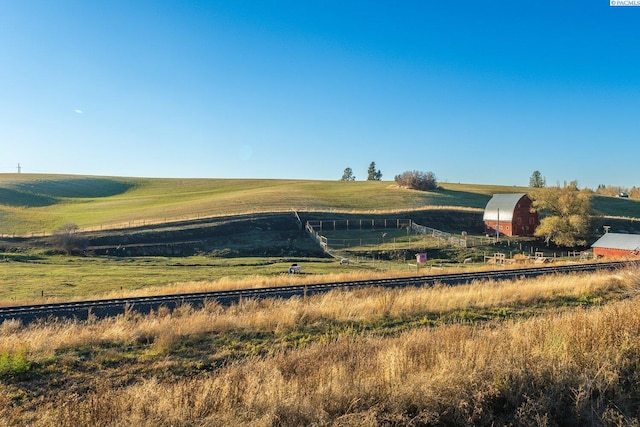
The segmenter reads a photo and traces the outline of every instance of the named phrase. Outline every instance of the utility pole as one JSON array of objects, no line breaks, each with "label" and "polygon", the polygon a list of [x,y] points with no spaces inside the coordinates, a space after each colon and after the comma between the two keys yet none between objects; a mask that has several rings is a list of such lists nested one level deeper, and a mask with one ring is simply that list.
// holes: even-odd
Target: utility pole
[{"label": "utility pole", "polygon": [[17,168],[17,173],[20,174],[21,172],[21,166],[19,162]]}]

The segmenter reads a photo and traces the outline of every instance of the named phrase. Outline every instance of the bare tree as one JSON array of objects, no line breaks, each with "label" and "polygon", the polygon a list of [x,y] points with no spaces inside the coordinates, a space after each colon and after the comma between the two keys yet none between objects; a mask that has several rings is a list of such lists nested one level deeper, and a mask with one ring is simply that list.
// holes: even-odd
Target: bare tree
[{"label": "bare tree", "polygon": [[77,233],[78,227],[75,223],[69,222],[56,229],[52,238],[52,244],[69,255],[70,255],[76,251],[80,251],[86,248],[88,243],[86,238],[78,234]]},{"label": "bare tree", "polygon": [[395,181],[399,186],[418,190],[427,191],[436,190],[438,187],[437,181],[434,172],[407,171],[403,173],[395,176]]}]

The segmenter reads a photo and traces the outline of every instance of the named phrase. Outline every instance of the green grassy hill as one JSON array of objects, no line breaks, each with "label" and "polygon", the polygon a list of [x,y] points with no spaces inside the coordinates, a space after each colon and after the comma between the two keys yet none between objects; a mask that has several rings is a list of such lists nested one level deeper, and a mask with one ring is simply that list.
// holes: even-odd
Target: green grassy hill
[{"label": "green grassy hill", "polygon": [[[428,208],[449,207],[483,209],[493,193],[527,192],[527,187],[492,186],[473,184],[441,184],[442,189],[435,192],[424,192],[399,188],[389,181],[358,181],[354,182],[298,180],[236,179],[184,179],[138,178],[27,174],[0,174],[0,234],[50,232],[65,223],[72,222],[83,228],[109,227],[133,223],[166,221],[259,212],[299,210],[304,211],[376,212],[405,211]],[[640,202],[609,197],[596,197],[594,206],[606,215],[640,217]]]}]

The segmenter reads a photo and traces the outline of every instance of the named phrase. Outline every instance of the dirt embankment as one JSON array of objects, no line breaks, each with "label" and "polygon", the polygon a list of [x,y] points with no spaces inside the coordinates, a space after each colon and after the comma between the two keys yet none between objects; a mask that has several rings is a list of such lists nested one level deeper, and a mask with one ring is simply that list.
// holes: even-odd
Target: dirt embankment
[{"label": "dirt embankment", "polygon": [[[322,256],[322,250],[305,233],[303,228],[299,226],[293,214],[276,213],[214,218],[129,228],[125,229],[90,232],[77,232],[74,237],[82,240],[82,250],[77,252],[93,255],[128,256],[186,256],[202,253],[213,254],[219,256],[285,256],[289,255],[306,256]],[[9,238],[0,241],[0,250],[11,251],[26,248],[36,248],[57,250],[56,236],[51,237]]]},{"label": "dirt embankment", "polygon": [[[428,211],[382,214],[300,213],[301,223],[293,213],[270,213],[212,218],[157,225],[142,226],[124,229],[77,233],[83,240],[84,253],[94,255],[127,256],[186,256],[202,253],[226,257],[249,256],[321,256],[325,255],[317,243],[306,234],[303,224],[308,220],[317,220],[348,219],[352,220],[383,219],[410,219],[416,223],[449,232],[478,232],[482,230],[482,216],[475,212],[436,210]],[[0,250],[6,250],[17,247],[34,247],[56,249],[52,238],[35,238],[6,239],[0,242]]]},{"label": "dirt embankment", "polygon": [[206,253],[222,256],[273,256],[302,255],[317,256],[322,253],[305,234],[303,229],[299,227],[293,214],[258,214],[256,215],[207,219],[194,221],[100,233],[87,233],[88,243],[87,250],[97,255],[130,256],[186,256],[201,253]]}]

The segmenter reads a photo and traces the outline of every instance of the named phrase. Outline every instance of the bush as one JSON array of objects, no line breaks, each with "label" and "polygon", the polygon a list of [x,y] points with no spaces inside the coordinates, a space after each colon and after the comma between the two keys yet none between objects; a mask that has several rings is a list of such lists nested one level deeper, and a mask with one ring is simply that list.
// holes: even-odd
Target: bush
[{"label": "bush", "polygon": [[25,358],[24,354],[20,353],[0,353],[0,378],[4,377],[15,376],[23,374],[29,371],[32,365]]},{"label": "bush", "polygon": [[51,239],[52,245],[59,250],[63,251],[70,256],[72,253],[84,250],[88,245],[88,240],[84,237],[78,234],[77,235],[78,226],[73,223],[67,223],[56,230]]},{"label": "bush", "polygon": [[411,189],[426,191],[437,190],[438,186],[436,178],[433,172],[407,171],[403,173],[395,176],[395,181],[399,186]]}]

